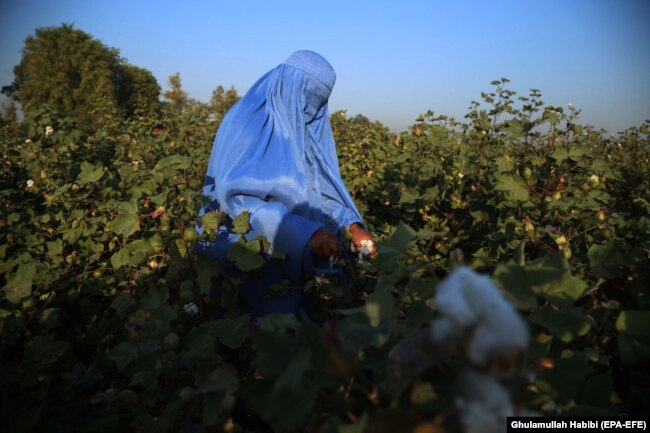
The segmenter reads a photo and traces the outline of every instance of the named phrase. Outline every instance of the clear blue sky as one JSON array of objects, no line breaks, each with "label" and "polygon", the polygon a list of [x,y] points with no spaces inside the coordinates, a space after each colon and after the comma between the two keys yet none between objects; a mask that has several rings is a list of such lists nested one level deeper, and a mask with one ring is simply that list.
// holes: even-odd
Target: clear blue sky
[{"label": "clear blue sky", "polygon": [[462,119],[471,101],[480,99],[480,92],[491,90],[490,82],[501,77],[511,78],[510,88],[525,96],[531,88],[541,89],[545,103],[565,106],[570,102],[582,110],[582,122],[615,132],[650,119],[650,0],[519,0],[497,1],[473,0],[308,1],[92,0],[0,0],[0,85],[9,84],[13,78],[12,68],[19,60],[24,39],[38,27],[71,23],[118,50],[130,63],[151,70],[164,89],[170,74],[180,72],[184,87],[192,97],[206,102],[217,85],[235,86],[241,94],[261,75],[284,60],[295,49],[309,49],[321,53],[337,70],[337,83],[330,101],[330,111],[345,108],[351,114],[361,113],[398,131],[410,126],[418,115],[428,110]]}]

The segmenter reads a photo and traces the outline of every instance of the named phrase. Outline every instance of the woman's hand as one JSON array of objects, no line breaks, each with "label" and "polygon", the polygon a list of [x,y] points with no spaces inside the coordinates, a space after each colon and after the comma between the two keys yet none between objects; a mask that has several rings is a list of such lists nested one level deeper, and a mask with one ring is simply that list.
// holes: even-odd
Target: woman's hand
[{"label": "woman's hand", "polygon": [[[356,252],[362,251],[362,241],[372,241],[372,237],[359,223],[354,223],[349,227],[349,231],[351,236],[351,240]],[[376,248],[372,242],[372,249],[370,255],[374,256],[377,252]]]},{"label": "woman's hand", "polygon": [[338,257],[339,251],[339,242],[337,236],[329,230],[324,228],[319,228],[312,236],[310,240],[310,249],[313,255],[317,257],[320,260],[326,261],[333,257]]}]

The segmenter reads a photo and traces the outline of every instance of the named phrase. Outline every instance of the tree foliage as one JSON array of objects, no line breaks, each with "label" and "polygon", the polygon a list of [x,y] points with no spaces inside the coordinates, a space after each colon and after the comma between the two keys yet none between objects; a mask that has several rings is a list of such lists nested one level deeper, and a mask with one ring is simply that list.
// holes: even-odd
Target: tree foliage
[{"label": "tree foliage", "polygon": [[35,34],[26,38],[20,63],[14,68],[15,81],[2,91],[15,97],[26,111],[38,108],[46,109],[63,117],[67,116],[75,120],[81,129],[90,131],[102,126],[106,118],[152,115],[158,110],[160,88],[152,74],[148,71],[128,64],[120,57],[118,49],[110,48],[88,34],[67,24],[56,27],[45,27],[36,29]]},{"label": "tree foliage", "polygon": [[223,86],[219,85],[213,92],[209,104],[211,112],[216,122],[220,124],[227,111],[237,102],[240,98],[235,88],[232,86],[226,91]]},{"label": "tree foliage", "polygon": [[162,94],[167,104],[166,108],[171,111],[178,113],[184,110],[192,102],[187,93],[183,88],[180,73],[177,72],[168,78],[168,83],[169,89]]}]

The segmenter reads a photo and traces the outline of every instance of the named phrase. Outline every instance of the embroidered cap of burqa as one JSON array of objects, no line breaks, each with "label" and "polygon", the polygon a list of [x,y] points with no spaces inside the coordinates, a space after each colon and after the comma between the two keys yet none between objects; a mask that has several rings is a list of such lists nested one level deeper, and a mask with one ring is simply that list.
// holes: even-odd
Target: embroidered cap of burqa
[{"label": "embroidered cap of burqa", "polygon": [[203,192],[219,209],[234,217],[245,211],[250,212],[251,232],[246,235],[250,239],[263,234],[270,242],[273,249],[286,253],[292,279],[298,280],[302,277],[303,259],[309,240],[315,231],[322,227],[338,230],[362,219],[341,178],[329,117],[327,103],[335,82],[335,73],[331,65],[317,53],[310,51],[296,51],[284,62],[261,77],[238,103],[231,108],[224,118],[216,136],[209,162]]}]

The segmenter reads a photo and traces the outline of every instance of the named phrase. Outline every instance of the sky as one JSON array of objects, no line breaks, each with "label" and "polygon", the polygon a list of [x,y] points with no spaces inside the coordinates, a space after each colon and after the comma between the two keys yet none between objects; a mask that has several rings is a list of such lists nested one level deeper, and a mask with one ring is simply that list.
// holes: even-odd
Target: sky
[{"label": "sky", "polygon": [[481,92],[492,91],[491,81],[504,77],[510,78],[509,88],[526,97],[532,88],[540,89],[545,104],[567,107],[570,102],[581,111],[581,122],[616,133],[650,118],[650,0],[447,0],[387,0],[269,1],[169,0],[0,0],[0,86],[13,82],[13,66],[19,62],[24,39],[38,28],[69,23],[116,49],[131,64],[151,70],[164,91],[169,76],[179,71],[184,89],[195,99],[207,102],[216,86],[235,87],[241,95],[261,76],[287,58],[294,50],[307,49],[321,53],[335,68],[338,78],[329,102],[330,112],[346,108],[349,115],[361,114],[385,124],[396,132],[404,130],[421,114],[429,110],[463,120],[472,100],[481,101]]}]

